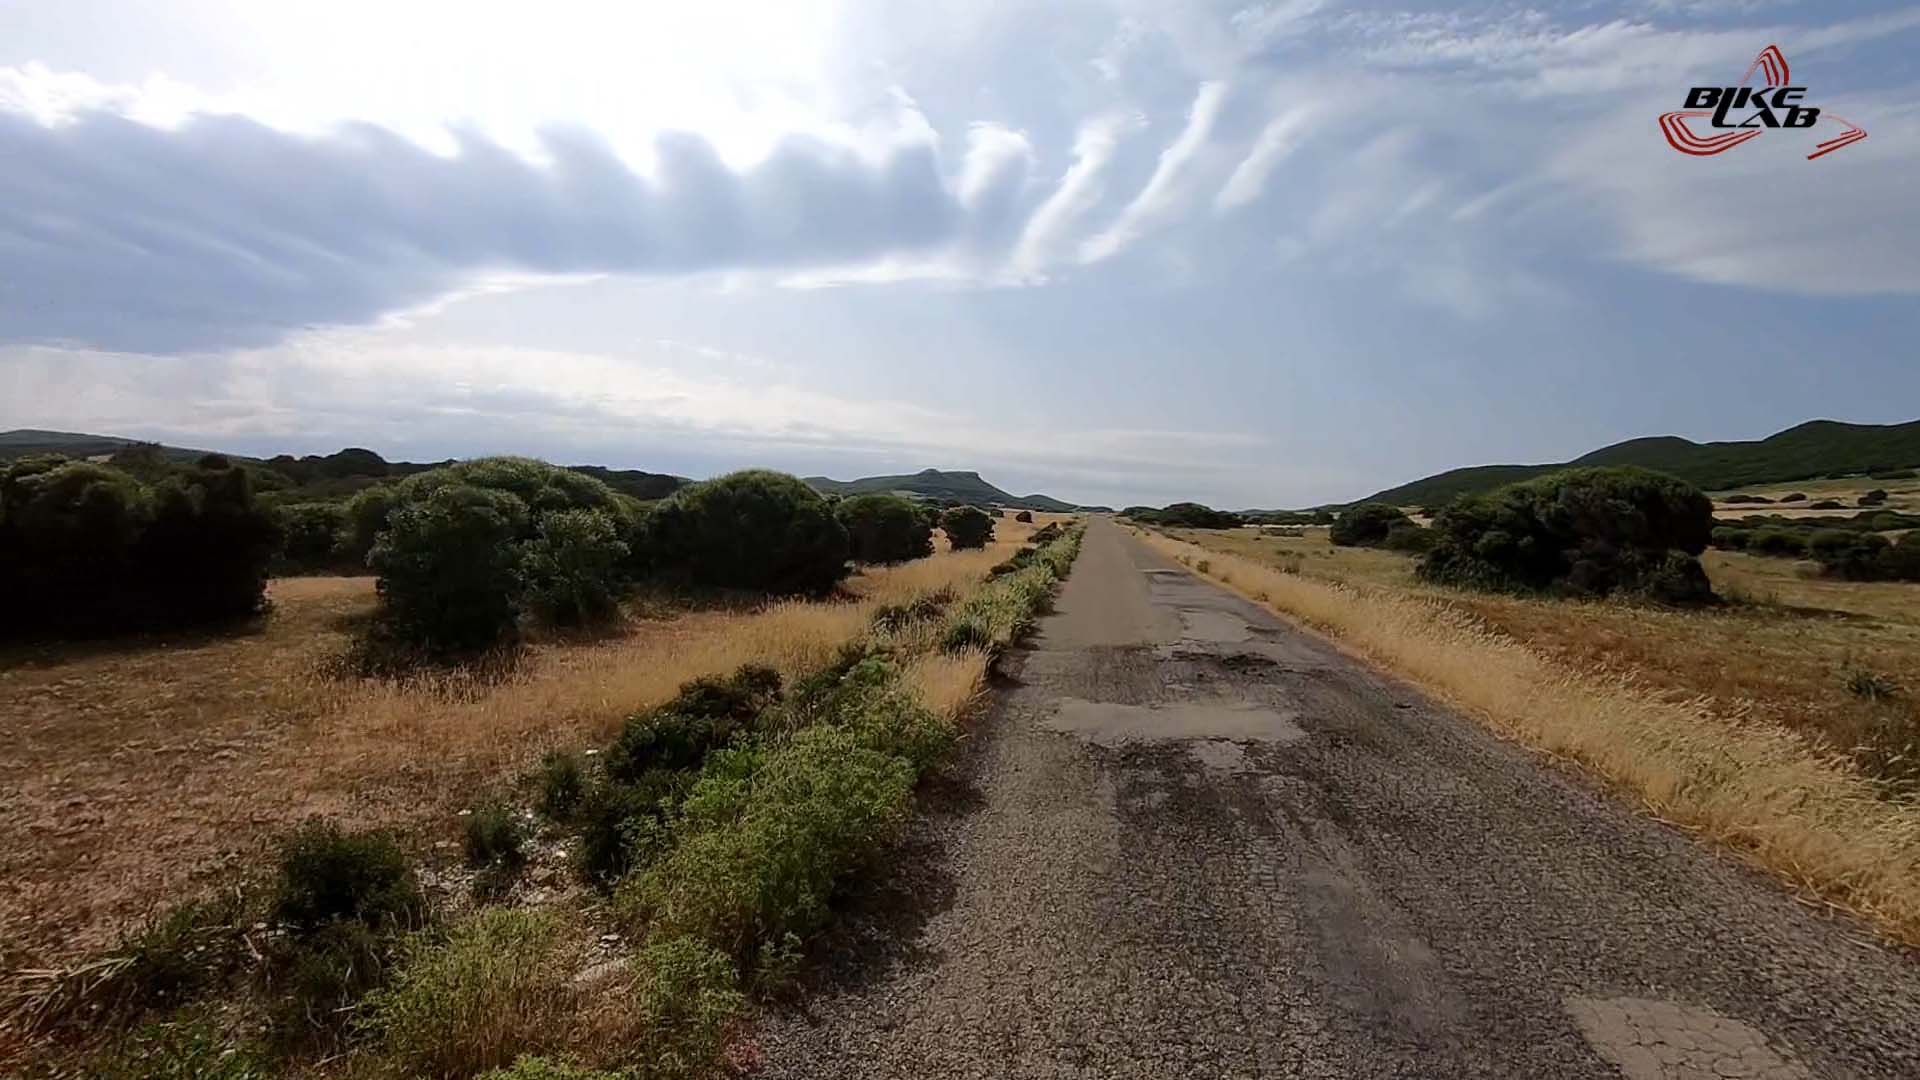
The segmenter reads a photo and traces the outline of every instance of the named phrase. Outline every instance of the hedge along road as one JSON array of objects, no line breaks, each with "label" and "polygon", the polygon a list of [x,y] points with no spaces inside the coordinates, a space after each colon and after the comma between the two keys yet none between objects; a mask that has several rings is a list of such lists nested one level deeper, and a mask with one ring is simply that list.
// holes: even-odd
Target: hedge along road
[{"label": "hedge along road", "polygon": [[936,790],[888,890],[858,914],[804,1004],[768,1010],[757,1024],[764,1074],[781,1077],[1920,1077],[1920,966],[1873,943],[1857,923],[1816,914],[1752,871],[1631,810],[1152,552],[1110,522],[1096,518],[1056,609],[1027,651],[1007,658],[1008,686],[945,791]]}]

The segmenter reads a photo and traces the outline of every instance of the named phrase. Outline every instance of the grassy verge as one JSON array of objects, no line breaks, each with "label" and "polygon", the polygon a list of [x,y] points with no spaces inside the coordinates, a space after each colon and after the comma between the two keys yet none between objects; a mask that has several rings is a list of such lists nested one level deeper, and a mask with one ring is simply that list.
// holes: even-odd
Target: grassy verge
[{"label": "grassy verge", "polygon": [[[994,655],[1027,628],[1078,551],[1078,530],[1014,555],[967,589],[946,582],[850,606],[866,620],[808,666],[747,664],[728,676],[703,676],[628,718],[601,753],[549,757],[523,801],[535,801],[554,821],[535,831],[517,805],[485,804],[465,820],[473,899],[449,902],[442,870],[426,890],[389,835],[313,825],[284,850],[279,871],[221,915],[168,922],[113,953],[114,981],[53,984],[17,1011],[38,1026],[85,1025],[105,1002],[119,1021],[150,1019],[88,1067],[108,1075],[199,1075],[226,1061],[247,1078],[281,1066],[323,1075],[664,1080],[712,1075],[737,1037],[746,996],[784,981],[832,916],[834,899],[885,850],[909,813],[917,780],[948,753]],[[517,888],[532,846],[576,850],[586,876],[611,894],[610,905],[589,892]],[[987,627],[963,643],[948,640],[959,623]]]},{"label": "grassy verge", "polygon": [[1920,803],[1890,791],[1841,755],[1784,727],[1716,708],[1710,699],[1651,691],[1631,670],[1615,666],[1571,667],[1443,597],[1386,583],[1355,584],[1308,572],[1314,557],[1264,560],[1149,533],[1147,542],[1280,613],[1320,631],[1533,747],[1579,763],[1640,797],[1654,813],[1750,856],[1806,893],[1860,913],[1902,942],[1920,946]]}]

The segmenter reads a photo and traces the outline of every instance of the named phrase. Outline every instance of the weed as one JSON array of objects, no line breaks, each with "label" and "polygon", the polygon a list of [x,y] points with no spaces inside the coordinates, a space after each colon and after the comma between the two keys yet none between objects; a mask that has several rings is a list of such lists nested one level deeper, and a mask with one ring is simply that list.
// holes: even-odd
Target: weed
[{"label": "weed", "polygon": [[390,833],[376,831],[348,833],[331,821],[312,819],[295,832],[281,850],[279,883],[275,905],[277,916],[301,932],[313,931],[339,919],[359,920],[372,929],[411,926],[423,920],[427,905],[403,853]]},{"label": "weed", "polygon": [[499,803],[490,803],[466,816],[464,833],[466,857],[469,865],[476,868],[501,867],[517,869],[525,863],[524,846],[527,838],[527,826],[510,807]]},{"label": "weed", "polygon": [[653,941],[633,960],[638,979],[636,1008],[642,1027],[642,1075],[650,1080],[672,1080],[710,1075],[715,1071],[726,1045],[728,1029],[744,1004],[731,958],[697,938],[682,936]]},{"label": "weed", "polygon": [[586,791],[587,777],[581,757],[572,751],[549,751],[543,758],[539,781],[539,810],[548,818],[560,822],[570,821],[579,808]]},{"label": "weed", "polygon": [[252,1047],[229,1042],[209,1018],[184,1016],[143,1026],[106,1057],[96,1061],[90,1074],[105,1080],[264,1080],[273,1074],[263,1054]]},{"label": "weed", "polygon": [[1866,669],[1855,669],[1849,675],[1845,684],[1848,691],[1855,696],[1872,701],[1890,700],[1901,695],[1901,687],[1889,677]]},{"label": "weed", "polygon": [[522,1054],[541,1051],[565,1034],[561,1023],[570,999],[566,978],[555,954],[558,923],[548,914],[492,907],[452,927],[443,943],[420,936],[411,939],[391,985],[367,995],[357,1027],[377,1037],[385,1057],[408,1076],[459,1077],[507,1065]]},{"label": "weed", "polygon": [[528,1055],[520,1057],[510,1066],[485,1073],[479,1080],[634,1080],[634,1074],[626,1071],[611,1072],[579,1066],[563,1060]]}]

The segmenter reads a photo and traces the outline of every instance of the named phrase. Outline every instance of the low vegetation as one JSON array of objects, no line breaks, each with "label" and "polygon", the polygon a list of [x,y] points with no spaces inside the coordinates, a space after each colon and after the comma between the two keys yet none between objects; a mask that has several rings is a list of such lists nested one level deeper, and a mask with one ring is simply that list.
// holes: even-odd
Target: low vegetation
[{"label": "low vegetation", "polygon": [[969,505],[949,509],[942,515],[941,526],[955,550],[983,548],[994,536],[994,519],[984,511]]},{"label": "low vegetation", "polygon": [[849,537],[851,558],[860,563],[891,563],[926,557],[933,552],[932,528],[919,506],[901,497],[881,493],[846,497],[835,506],[835,514],[846,529]]},{"label": "low vegetation", "polygon": [[1139,523],[1169,527],[1221,529],[1237,528],[1242,522],[1237,515],[1213,509],[1197,503],[1181,502],[1158,509],[1143,506],[1129,507],[1122,512],[1122,516]]},{"label": "low vegetation", "polygon": [[[834,898],[872,864],[907,815],[917,779],[951,747],[994,653],[1025,628],[1077,551],[1078,532],[1008,520],[1001,539],[852,573],[841,548],[832,598],[784,599],[773,589],[630,620],[603,639],[534,641],[505,673],[455,668],[386,680],[311,668],[278,691],[251,686],[233,701],[296,707],[311,736],[221,756],[199,755],[152,799],[205,806],[200,778],[276,776],[286,786],[233,803],[249,823],[314,802],[351,811],[291,829],[275,862],[223,904],[182,906],[157,928],[37,982],[9,977],[8,1016],[90,1016],[91,1026],[64,1028],[86,1056],[88,1075],[254,1077],[312,1068],[365,1076],[691,1078],[715,1072],[746,997],[784,981],[831,915]],[[508,593],[522,621],[545,606],[532,583],[579,602],[578,583],[634,560],[563,558],[558,528],[512,533],[517,573],[459,559],[461,533],[523,524],[508,497],[568,527],[618,521],[623,510],[567,505],[503,485],[430,482],[407,494],[393,484],[375,548],[428,555],[396,540],[413,512],[447,523],[448,572],[419,571],[455,606]],[[361,599],[332,615],[289,600],[290,639],[269,650],[336,646],[367,618],[391,618],[386,578],[377,608],[363,578],[291,580],[282,599],[349,593]],[[751,478],[704,500],[694,484],[680,513],[760,514],[777,540],[780,521],[816,522],[812,492],[785,518],[758,498],[785,485]],[[613,896],[610,907],[577,886],[536,888],[523,877],[551,864],[556,846],[579,853],[580,880]],[[175,829],[218,830],[220,815],[150,819],[142,844],[171,843],[166,867],[183,872]],[[980,647],[944,647],[946,627],[964,612],[990,624]],[[201,646],[209,686],[243,643],[215,639]],[[449,858],[422,858],[435,816],[459,838]],[[664,504],[612,536],[653,544]],[[222,700],[201,693],[197,716],[216,716]],[[114,746],[127,736],[124,721],[99,734]],[[37,723],[21,727],[30,750],[44,737]],[[638,710],[608,718],[609,703],[625,700]],[[176,671],[175,657],[153,657],[156,671]],[[122,974],[102,984],[99,963]],[[61,1028],[35,1022],[37,1038]]]}]

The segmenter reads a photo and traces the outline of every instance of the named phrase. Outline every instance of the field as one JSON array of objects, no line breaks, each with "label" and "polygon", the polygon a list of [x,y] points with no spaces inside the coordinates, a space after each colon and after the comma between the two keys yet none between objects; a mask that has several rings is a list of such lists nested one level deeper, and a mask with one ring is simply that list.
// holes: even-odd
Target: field
[{"label": "field", "polygon": [[1378,550],[1332,547],[1321,529],[1296,538],[1258,536],[1250,530],[1177,532],[1170,543],[1195,567],[1322,629],[1538,747],[1583,762],[1636,792],[1664,815],[1752,853],[1780,874],[1820,895],[1881,916],[1889,931],[1909,942],[1920,940],[1920,713],[1911,674],[1920,670],[1920,588],[1910,584],[1847,583],[1808,577],[1810,565],[1711,550],[1703,559],[1717,591],[1731,603],[1706,611],[1678,611],[1617,602],[1572,602],[1470,593],[1417,584],[1411,557]]},{"label": "field", "polygon": [[[1714,501],[1716,518],[1737,519],[1751,515],[1778,514],[1790,517],[1826,517],[1847,518],[1866,509],[1858,505],[1859,498],[1872,490],[1885,490],[1888,494],[1888,501],[1873,508],[1911,514],[1920,513],[1920,482],[1912,480],[1876,480],[1861,476],[1810,480],[1784,484],[1761,484],[1708,493]],[[1758,496],[1773,500],[1774,504],[1728,503],[1727,498],[1735,495]],[[1812,510],[1809,503],[1832,499],[1844,504],[1844,509]],[[1778,502],[1780,496],[1799,492],[1807,496],[1806,500],[1782,504]]]},{"label": "field", "polygon": [[[695,609],[663,602],[637,606],[616,632],[590,640],[537,642],[505,678],[388,682],[335,675],[332,664],[375,602],[372,578],[286,578],[271,583],[272,614],[246,632],[224,635],[184,634],[97,645],[17,648],[0,655],[0,939],[6,968],[62,962],[96,952],[151,912],[258,862],[269,843],[303,818],[320,813],[345,822],[400,827],[423,852],[457,835],[455,814],[492,790],[515,783],[550,747],[579,748],[604,742],[627,714],[666,699],[682,681],[752,661],[793,673],[819,666],[866,627],[875,609],[950,585],[965,592],[1052,514],[1032,526],[1001,519],[995,542],[981,551],[939,551],[929,559],[857,573],[838,600]],[[978,658],[928,658],[910,672],[930,704],[951,715],[976,694],[983,669]]]}]

